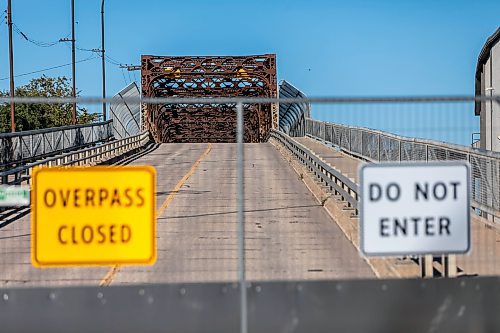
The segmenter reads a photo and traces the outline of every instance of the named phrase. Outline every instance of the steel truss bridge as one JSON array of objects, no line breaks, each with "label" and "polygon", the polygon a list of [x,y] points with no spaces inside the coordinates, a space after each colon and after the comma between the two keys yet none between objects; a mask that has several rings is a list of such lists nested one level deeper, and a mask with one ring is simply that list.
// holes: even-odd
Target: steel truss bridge
[{"label": "steel truss bridge", "polygon": [[[142,97],[264,97],[273,98],[277,97],[276,60],[273,54],[251,56],[211,57],[174,57],[142,56]],[[143,109],[144,129],[150,130],[156,142],[234,142],[236,137],[236,113],[233,104],[204,104],[157,104],[153,105],[145,103]],[[270,129],[278,127],[278,113],[275,104],[249,104],[245,120],[245,142],[265,142]]]}]

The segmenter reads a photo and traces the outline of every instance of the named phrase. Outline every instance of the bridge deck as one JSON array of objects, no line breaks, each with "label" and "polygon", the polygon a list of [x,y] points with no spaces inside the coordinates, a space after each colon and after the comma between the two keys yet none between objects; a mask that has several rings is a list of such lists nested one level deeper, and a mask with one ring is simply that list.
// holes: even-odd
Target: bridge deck
[{"label": "bridge deck", "polygon": [[[471,220],[471,240],[472,246],[469,254],[457,256],[457,263],[463,274],[468,275],[500,275],[500,226],[493,226],[472,211]],[[307,137],[295,138],[295,139],[313,151],[325,161],[338,170],[352,179],[359,184],[357,170],[362,161],[346,154],[345,154],[318,141]]]},{"label": "bridge deck", "polygon": [[[158,218],[158,261],[154,266],[113,268],[109,267],[81,268],[35,269],[30,264],[30,232],[29,215],[0,229],[0,282],[5,286],[82,285],[170,282],[232,281],[237,279],[236,188],[236,144],[213,144],[210,151],[193,171],[193,166],[207,150],[209,144],[163,144],[159,148],[137,160],[132,164],[150,164],[157,168],[157,208],[162,211]],[[374,277],[373,272],[325,211],[281,156],[271,144],[245,144],[245,181],[247,278],[253,280],[320,279]],[[190,175],[177,192],[172,191],[185,175]]]}]

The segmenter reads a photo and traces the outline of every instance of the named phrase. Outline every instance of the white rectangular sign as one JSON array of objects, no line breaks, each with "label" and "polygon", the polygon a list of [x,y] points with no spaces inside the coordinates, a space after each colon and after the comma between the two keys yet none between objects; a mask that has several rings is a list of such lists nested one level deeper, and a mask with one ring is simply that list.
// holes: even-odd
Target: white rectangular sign
[{"label": "white rectangular sign", "polygon": [[361,199],[360,216],[360,249],[365,256],[390,256],[436,254],[462,254],[468,252],[470,247],[470,175],[468,162],[455,162],[364,164],[360,169],[360,195]]},{"label": "white rectangular sign", "polygon": [[30,190],[29,186],[19,185],[0,185],[0,207],[26,206],[30,205]]}]

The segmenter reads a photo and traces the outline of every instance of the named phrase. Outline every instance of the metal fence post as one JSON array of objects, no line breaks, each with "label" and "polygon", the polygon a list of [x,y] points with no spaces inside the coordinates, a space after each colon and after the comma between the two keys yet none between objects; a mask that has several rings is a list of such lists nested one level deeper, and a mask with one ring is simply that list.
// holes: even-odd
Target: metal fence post
[{"label": "metal fence post", "polygon": [[333,145],[334,141],[334,127],[332,126],[330,126],[330,143],[332,143]]},{"label": "metal fence post", "polygon": [[[24,155],[23,154],[23,145],[22,136],[18,137],[19,140],[18,141],[19,145],[18,150],[19,148],[19,153],[20,159],[23,159]],[[11,147],[15,147],[14,146],[15,138],[12,138],[10,141]],[[12,152],[15,157],[15,150],[12,148]]]},{"label": "metal fence post", "polygon": [[358,132],[362,133],[361,134],[360,137],[361,135],[360,143],[361,141],[360,146],[360,151],[357,153],[360,153],[362,157],[363,156],[367,156],[364,153],[364,134],[363,136],[364,131],[362,130]]},{"label": "metal fence post", "polygon": [[[34,156],[34,147],[33,142],[34,140],[32,135],[30,138],[30,156]],[[22,141],[20,139],[21,148],[21,152],[22,150]]]},{"label": "metal fence post", "polygon": [[245,240],[244,236],[245,232],[244,227],[244,112],[242,103],[238,101],[237,106],[237,210],[238,232],[238,269],[240,292],[240,333],[247,333],[247,291],[245,277]]},{"label": "metal fence post", "polygon": [[343,133],[343,131],[344,129],[338,127],[337,129],[338,131],[338,139],[339,147],[342,147]]},{"label": "metal fence post", "polygon": [[378,135],[378,162],[381,162],[381,137],[379,132]]},{"label": "metal fence post", "polygon": [[43,132],[41,135],[41,140],[42,148],[41,146],[43,154],[47,153],[46,152],[46,142],[45,144],[46,140],[45,135]]},{"label": "metal fence post", "polygon": [[442,263],[444,270],[444,276],[447,277],[455,277],[457,276],[457,272],[456,255],[445,255],[447,256],[443,256]]},{"label": "metal fence post", "polygon": [[32,174],[32,170],[33,172],[32,168],[28,168],[27,173],[27,184],[31,184]]},{"label": "metal fence post", "polygon": [[348,143],[349,151],[352,152],[351,145],[352,147],[351,142],[352,141],[351,134],[351,128],[348,128]]},{"label": "metal fence post", "polygon": [[419,263],[421,271],[421,277],[424,278],[432,278],[433,276],[433,256],[431,255],[422,255],[421,257],[420,255]]},{"label": "metal fence post", "polygon": [[402,155],[401,157],[402,153],[401,142],[403,141],[399,140],[398,141],[399,157],[399,162],[401,163],[402,159]]}]

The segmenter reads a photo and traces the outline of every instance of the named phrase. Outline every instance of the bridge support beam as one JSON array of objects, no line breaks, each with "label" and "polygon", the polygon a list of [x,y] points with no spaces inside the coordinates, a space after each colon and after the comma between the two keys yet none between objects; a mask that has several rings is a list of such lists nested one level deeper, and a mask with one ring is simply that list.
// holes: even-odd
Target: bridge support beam
[{"label": "bridge support beam", "polygon": [[[442,255],[441,258],[441,276],[444,277],[452,278],[457,276],[458,270],[457,264],[456,255]],[[434,278],[434,267],[433,265],[434,261],[434,257],[431,255],[420,256],[419,262],[421,273],[421,278]]]},{"label": "bridge support beam", "polygon": [[433,256],[431,255],[420,256],[419,263],[421,271],[421,277],[424,278],[430,278],[434,277]]},{"label": "bridge support beam", "polygon": [[444,268],[444,276],[447,277],[456,277],[457,275],[457,266],[456,255],[450,255],[446,256],[443,256],[442,261]]}]

